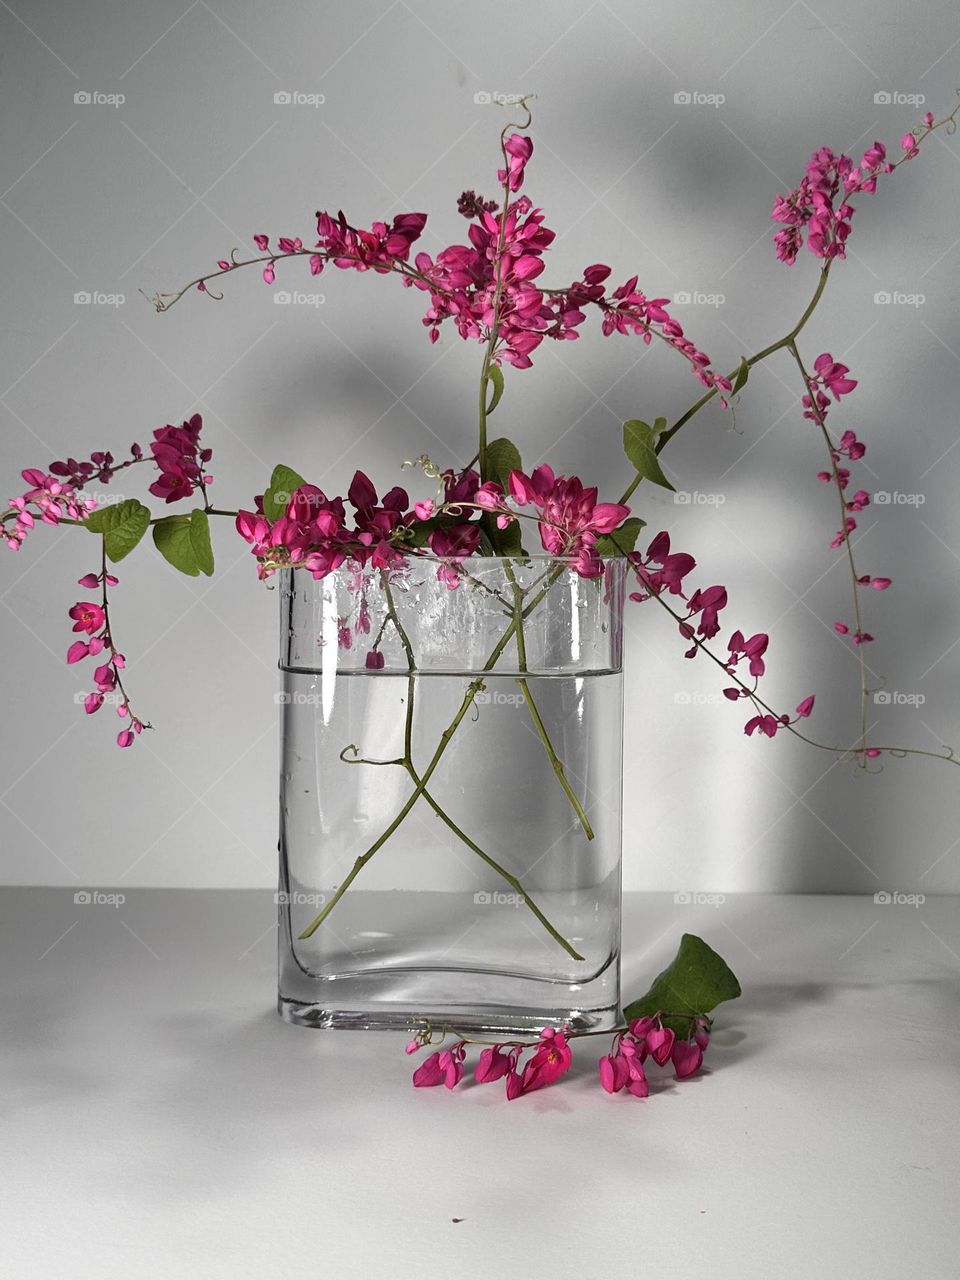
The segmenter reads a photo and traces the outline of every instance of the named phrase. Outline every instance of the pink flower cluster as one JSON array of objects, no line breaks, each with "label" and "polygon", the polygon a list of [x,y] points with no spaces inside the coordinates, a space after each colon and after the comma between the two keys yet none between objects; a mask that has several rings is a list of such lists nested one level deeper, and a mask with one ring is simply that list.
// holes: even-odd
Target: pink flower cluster
[{"label": "pink flower cluster", "polygon": [[[488,1045],[481,1054],[473,1076],[477,1083],[490,1083],[504,1078],[507,1099],[511,1100],[544,1087],[553,1083],[569,1070],[572,1058],[567,1029],[544,1028],[535,1046],[516,1044]],[[428,1087],[442,1084],[452,1090],[463,1078],[467,1042],[461,1039],[449,1049],[432,1053],[413,1074],[414,1087]],[[420,1039],[407,1044],[407,1052],[412,1053],[423,1047]],[[532,1047],[532,1052],[521,1069],[520,1062],[521,1055]]]},{"label": "pink flower cluster", "polygon": [[[410,264],[411,246],[420,238],[428,218],[425,213],[403,213],[363,231],[350,225],[341,211],[335,218],[325,211],[317,214],[318,239],[308,248],[299,237],[280,236],[274,249],[267,234],[254,235],[265,283],[274,284],[278,259],[307,256],[311,273],[317,276],[329,261],[339,268],[399,274],[404,285],[429,293],[429,304],[423,319],[431,341],[437,341],[443,321],[450,321],[461,337],[490,344],[493,363],[531,368],[532,354],[546,336],[556,340],[576,339],[589,305],[601,312],[603,333],[639,334],[647,344],[657,337],[676,349],[689,363],[701,383],[720,392],[722,402],[732,386],[727,378],[710,370],[710,359],[685,334],[681,325],[666,311],[667,298],[649,298],[637,288],[636,275],[608,294],[604,284],[612,269],[601,263],[586,268],[581,279],[564,288],[546,288],[536,282],[544,270],[543,255],[556,236],[544,223],[544,214],[526,195],[518,196],[533,149],[531,138],[514,132],[502,140],[504,167],[497,171],[502,190],[502,204],[479,197],[473,189],[461,193],[457,210],[471,221],[466,244],[451,244],[435,256],[421,251]],[[232,257],[218,261],[218,271],[196,281],[198,290],[210,293],[209,280],[251,264]],[[163,310],[168,303],[161,298],[156,303]]]},{"label": "pink flower cluster", "polygon": [[120,673],[125,667],[125,656],[116,650],[111,636],[107,596],[108,588],[117,584],[118,579],[104,569],[99,573],[90,572],[79,579],[79,585],[88,590],[101,589],[101,602],[84,600],[76,602],[67,613],[73,622],[72,632],[87,636],[87,640],[79,639],[70,644],[65,660],[72,665],[88,657],[104,656],[105,661],[96,667],[93,674],[95,689],[86,695],[83,706],[88,715],[99,711],[109,695],[118,694],[117,715],[126,722],[115,739],[121,748],[129,747],[142,730],[150,726],[133,713],[123,687]]},{"label": "pink flower cluster", "polygon": [[20,474],[29,487],[27,491],[8,500],[10,508],[0,519],[0,532],[10,550],[18,551],[38,519],[49,525],[57,525],[64,518],[81,521],[96,507],[93,501],[79,497],[74,483],[67,479],[60,479],[51,467],[50,474],[35,468],[27,468]]},{"label": "pink flower cluster", "polygon": [[[844,461],[853,462],[862,459],[867,449],[852,430],[844,431],[838,442],[834,442],[826,428],[825,421],[831,402],[828,392],[837,400],[857,387],[857,381],[849,377],[849,367],[834,361],[831,353],[822,353],[814,363],[814,374],[807,379],[808,393],[802,397],[804,417],[816,422],[822,429],[829,444],[831,469],[817,472],[818,479],[823,483],[836,484],[840,492],[844,515],[842,528],[835,534],[830,544],[832,550],[845,546],[857,525],[856,516],[870,504],[871,494],[862,488],[847,496],[851,473]],[[850,635],[853,645],[869,644],[875,638],[868,632],[838,620],[833,626],[838,635]],[[866,574],[857,576],[857,585],[868,586],[875,590],[885,590],[893,584],[891,578]]]},{"label": "pink flower cluster", "polygon": [[566,291],[554,291],[550,299],[556,318],[547,335],[557,338],[577,338],[575,327],[584,321],[583,307],[590,304],[597,306],[602,314],[602,334],[639,334],[648,346],[656,336],[665,341],[687,359],[700,382],[707,387],[717,389],[721,405],[727,406],[726,394],[732,391],[732,384],[728,378],[711,370],[709,357],[687,338],[681,324],[666,311],[667,298],[648,299],[645,294],[637,289],[638,277],[634,276],[607,295],[604,291],[604,282],[611,273],[611,269],[602,263],[587,267],[582,279],[573,283]]},{"label": "pink flower cluster", "polygon": [[[726,587],[719,585],[694,590],[690,596],[684,594],[683,581],[697,564],[689,553],[672,552],[669,534],[660,531],[651,542],[644,556],[635,551],[629,558],[641,590],[631,593],[630,600],[641,602],[664,593],[680,597],[686,605],[685,613],[677,614],[680,635],[692,644],[684,656],[694,659],[702,646],[720,632],[719,612],[728,602]],[[814,696],[807,697],[798,705],[794,719],[786,715],[774,715],[759,703],[756,694],[758,680],[765,672],[764,656],[769,639],[766,633],[758,633],[747,639],[738,629],[730,637],[726,661],[716,660],[739,682],[736,686],[724,688],[724,696],[733,702],[745,698],[753,702],[756,713],[745,725],[744,732],[750,737],[758,729],[771,739],[782,728],[810,715],[814,704]],[[744,660],[754,683],[750,686],[741,680],[736,669]]]},{"label": "pink flower cluster", "polygon": [[630,514],[630,508],[621,504],[597,503],[598,491],[596,487],[585,488],[579,477],[557,477],[549,464],[542,464],[529,476],[519,471],[512,471],[509,480],[510,496],[521,506],[532,505],[539,509],[541,517],[538,525],[543,549],[553,556],[572,558],[575,571],[585,578],[598,578],[602,572],[602,563],[596,551],[597,536],[611,534]]},{"label": "pink flower cluster", "polygon": [[58,478],[68,480],[77,490],[92,483],[108,484],[117,473],[143,460],[144,456],[139,444],[135,443],[130,446],[130,458],[118,463],[111,452],[96,451],[91,454],[89,460],[79,461],[71,457],[63,461],[52,462],[49,467],[49,471]]},{"label": "pink flower cluster", "polygon": [[[648,1097],[649,1087],[644,1067],[648,1058],[661,1066],[672,1064],[677,1080],[688,1078],[700,1069],[709,1040],[710,1019],[700,1016],[690,1018],[687,1039],[679,1039],[674,1030],[665,1024],[663,1014],[640,1018],[614,1033],[611,1051],[599,1060],[599,1082],[607,1093],[626,1091],[636,1097]],[[559,1030],[549,1027],[542,1030],[536,1042],[506,1042],[484,1046],[473,1073],[478,1085],[503,1080],[508,1101],[553,1084],[569,1071],[572,1063],[571,1042],[580,1036],[566,1027]],[[444,1086],[452,1091],[464,1078],[468,1040],[458,1039],[450,1048],[431,1053],[413,1074],[414,1087]],[[409,1055],[431,1044],[429,1029],[405,1046]]]},{"label": "pink flower cluster", "polygon": [[368,476],[356,471],[346,499],[354,509],[354,519],[349,525],[343,497],[328,498],[316,485],[302,485],[291,495],[282,517],[272,522],[264,513],[262,495],[257,498],[255,511],[240,510],[235,524],[259,562],[260,577],[266,577],[282,567],[302,567],[321,579],[349,559],[363,565],[370,563],[376,568],[401,568],[405,552],[417,554],[409,544],[417,529],[422,529],[431,552],[446,562],[437,574],[451,588],[460,584],[454,565],[477,550],[480,542],[479,516],[484,508],[491,509],[501,504],[502,492],[496,484],[481,485],[478,473],[469,469],[459,474],[448,472],[443,475],[445,497],[440,507],[428,500],[407,511],[409,500],[406,490],[395,486],[381,500]]},{"label": "pink flower cluster", "polygon": [[[349,559],[379,568],[399,568],[405,553],[413,555],[423,542],[442,562],[437,575],[451,589],[460,585],[459,563],[479,550],[481,539],[480,516],[491,513],[501,530],[518,518],[499,485],[491,481],[482,484],[476,470],[443,473],[443,499],[419,501],[409,512],[407,491],[396,487],[380,501],[369,478],[357,471],[347,497],[356,512],[352,528],[348,524],[343,498],[328,499],[316,486],[304,485],[292,495],[282,518],[271,522],[264,513],[262,496],[257,499],[256,510],[239,512],[236,527],[259,561],[261,576],[268,576],[278,568],[302,566],[319,579]],[[630,513],[623,504],[598,503],[596,487],[585,488],[580,478],[557,476],[546,463],[529,476],[516,470],[510,475],[510,496],[518,506],[536,506],[542,546],[552,555],[571,558],[573,568],[584,577],[599,577],[603,564],[596,550],[597,537],[614,531]]]},{"label": "pink flower cluster", "polygon": [[161,475],[149,487],[149,492],[169,503],[190,497],[196,488],[202,490],[214,479],[203,470],[212,457],[212,450],[200,446],[201,415],[195,414],[179,427],[168,425],[153,432],[154,439],[149,448]]},{"label": "pink flower cluster", "polygon": [[898,161],[890,163],[884,144],[876,141],[864,152],[858,165],[847,155],[835,153],[827,146],[814,152],[807,164],[805,174],[797,188],[786,195],[777,195],[770,216],[783,226],[774,236],[778,258],[789,266],[794,263],[806,236],[807,248],[820,259],[843,258],[855,209],[848,201],[856,195],[874,193],[879,175],[891,173],[904,160],[915,157],[919,152],[919,144],[936,125],[932,113],[926,113],[922,128],[903,136],[900,143],[902,154]]},{"label": "pink flower cluster", "polygon": [[704,1052],[709,1044],[709,1022],[704,1016],[691,1019],[688,1038],[679,1040],[674,1030],[663,1023],[660,1014],[633,1020],[626,1031],[617,1033],[610,1053],[599,1060],[600,1083],[606,1092],[615,1093],[625,1090],[635,1097],[648,1097],[649,1087],[643,1064],[649,1058],[660,1066],[672,1063],[677,1080],[688,1078],[701,1068]]},{"label": "pink flower cluster", "polygon": [[180,427],[166,426],[155,431],[150,458],[146,458],[139,444],[130,445],[130,457],[119,463],[110,451],[94,451],[88,460],[79,461],[72,457],[50,463],[47,471],[31,467],[21,473],[29,487],[28,491],[9,500],[9,510],[0,514],[0,535],[11,549],[18,550],[37,520],[56,526],[62,519],[83,520],[98,506],[95,500],[80,496],[80,490],[92,484],[109,484],[117,473],[144,461],[153,460],[161,475],[150,487],[150,492],[171,502],[190,496],[194,490],[212,482],[212,477],[204,473],[203,468],[212,456],[212,451],[199,446],[202,419],[198,413]]}]

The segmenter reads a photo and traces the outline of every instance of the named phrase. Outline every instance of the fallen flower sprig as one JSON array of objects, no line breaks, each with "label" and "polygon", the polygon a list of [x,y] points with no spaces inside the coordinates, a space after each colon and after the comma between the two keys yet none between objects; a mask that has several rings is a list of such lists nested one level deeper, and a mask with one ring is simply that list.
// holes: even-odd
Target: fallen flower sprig
[{"label": "fallen flower sprig", "polygon": [[[436,1028],[426,1022],[404,1049],[408,1055],[434,1048],[413,1074],[413,1085],[420,1088],[442,1085],[451,1091],[465,1078],[467,1047],[482,1048],[473,1073],[476,1084],[504,1081],[506,1099],[511,1101],[557,1082],[571,1069],[573,1042],[600,1037],[611,1037],[610,1049],[598,1061],[599,1083],[604,1091],[644,1098],[650,1093],[645,1067],[648,1059],[661,1067],[672,1066],[676,1080],[688,1079],[700,1070],[713,1028],[712,1012],[719,1004],[740,997],[740,983],[721,956],[698,936],[684,933],[674,960],[656,977],[647,993],[626,1007],[622,1024],[609,1030],[577,1029],[565,1024],[543,1027],[536,1039],[511,1039],[493,1042],[475,1038],[448,1026]],[[665,1012],[656,1006],[668,993],[678,1005],[678,1012]],[[440,1047],[449,1035],[454,1041],[448,1048]]]},{"label": "fallen flower sprig", "polygon": [[[676,1080],[686,1079],[699,1071],[710,1038],[711,1020],[704,1015],[657,1014],[636,1019],[612,1031],[573,1031],[569,1026],[544,1028],[535,1041],[511,1040],[491,1043],[460,1035],[449,1048],[434,1050],[414,1072],[413,1085],[419,1088],[441,1085],[453,1090],[464,1078],[467,1046],[484,1045],[474,1070],[474,1079],[479,1085],[504,1079],[506,1100],[512,1100],[556,1082],[572,1067],[572,1042],[591,1037],[612,1036],[609,1052],[598,1060],[599,1082],[608,1094],[624,1090],[634,1097],[648,1097],[649,1085],[643,1065],[648,1058],[661,1067],[672,1064]],[[406,1045],[408,1055],[433,1044],[432,1029],[427,1029]],[[679,1039],[673,1029],[664,1023],[666,1019],[684,1019],[688,1025],[688,1036]],[[529,1050],[529,1058],[520,1061]]]}]

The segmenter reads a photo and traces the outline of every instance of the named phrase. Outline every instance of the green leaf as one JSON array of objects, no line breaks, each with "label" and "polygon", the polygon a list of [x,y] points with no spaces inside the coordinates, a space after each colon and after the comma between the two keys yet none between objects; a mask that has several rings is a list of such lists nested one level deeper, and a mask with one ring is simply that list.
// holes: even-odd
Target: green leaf
[{"label": "green leaf", "polygon": [[740,391],[747,381],[749,376],[750,368],[746,356],[742,357],[741,362],[733,382],[732,390],[734,394]]},{"label": "green leaf", "polygon": [[208,514],[202,509],[196,509],[188,515],[174,515],[158,521],[153,528],[153,538],[158,551],[173,567],[190,576],[197,576],[201,573],[210,577],[214,570],[214,561],[210,538]]},{"label": "green leaf", "polygon": [[641,530],[647,523],[638,517],[630,517],[611,535],[601,535],[596,540],[596,550],[602,556],[623,556],[633,551]]},{"label": "green leaf", "polygon": [[[500,484],[505,493],[509,494],[509,479],[511,471],[522,470],[521,455],[516,445],[504,436],[488,443],[486,454],[487,477]],[[497,529],[494,516],[485,516],[483,522],[497,555],[511,556],[523,554],[521,521],[514,521],[504,530]]]},{"label": "green leaf", "polygon": [[488,444],[486,452],[487,478],[498,482],[505,492],[509,493],[509,477],[512,470],[522,470],[521,456],[517,446],[503,436],[494,440]]},{"label": "green leaf", "polygon": [[662,433],[666,431],[668,425],[667,418],[663,417],[656,418],[652,429],[654,437],[659,437]]},{"label": "green leaf", "polygon": [[628,1021],[662,1012],[681,1016],[664,1019],[664,1024],[671,1027],[678,1035],[687,1035],[689,1020],[682,1015],[708,1014],[720,1003],[740,996],[741,990],[738,980],[722,958],[699,937],[684,933],[676,956],[669,966],[658,975],[647,993],[624,1008],[624,1018]]},{"label": "green leaf", "polygon": [[624,423],[623,434],[624,450],[628,458],[640,475],[665,488],[673,491],[674,487],[666,477],[661,469],[654,447],[658,432],[647,424],[639,420],[630,420]]},{"label": "green leaf", "polygon": [[290,498],[295,491],[307,482],[291,468],[279,463],[273,470],[269,486],[264,495],[263,503],[264,513],[269,520],[274,521],[283,516]]},{"label": "green leaf", "polygon": [[131,552],[141,540],[150,523],[150,510],[134,498],[121,503],[107,506],[93,512],[84,522],[86,528],[95,533],[103,534],[106,554],[113,563],[118,562]]},{"label": "green leaf", "polygon": [[487,416],[493,413],[499,403],[504,391],[504,379],[501,367],[492,364],[487,371],[485,382],[492,387],[492,397],[485,410]]},{"label": "green leaf", "polygon": [[522,544],[522,532],[519,520],[515,520],[503,530],[496,530],[497,548],[497,554],[504,556],[520,556],[525,554]]}]

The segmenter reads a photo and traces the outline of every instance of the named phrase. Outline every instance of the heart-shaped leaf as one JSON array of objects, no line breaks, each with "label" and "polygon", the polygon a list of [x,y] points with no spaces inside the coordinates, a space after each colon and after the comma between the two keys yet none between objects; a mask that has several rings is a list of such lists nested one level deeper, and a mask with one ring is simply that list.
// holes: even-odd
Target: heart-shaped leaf
[{"label": "heart-shaped leaf", "polygon": [[739,982],[724,960],[704,941],[695,935],[683,934],[676,958],[655,979],[648,992],[625,1007],[624,1016],[627,1021],[661,1012],[680,1016],[663,1019],[679,1036],[688,1034],[689,1019],[683,1015],[708,1014],[720,1003],[740,996],[741,990]]},{"label": "heart-shaped leaf", "polygon": [[106,555],[114,563],[120,561],[133,550],[143,537],[150,523],[150,510],[134,498],[120,503],[106,506],[91,513],[84,522],[86,528],[92,532],[103,535]]},{"label": "heart-shaped leaf", "polygon": [[279,463],[274,469],[263,500],[264,513],[268,520],[274,521],[282,517],[293,493],[307,482],[292,468]]},{"label": "heart-shaped leaf", "polygon": [[208,515],[203,509],[196,509],[188,515],[174,515],[158,521],[153,528],[154,543],[161,554],[173,567],[190,576],[197,576],[201,573],[210,577],[214,570],[214,561],[210,537]]},{"label": "heart-shaped leaf", "polygon": [[514,470],[522,470],[521,455],[516,445],[504,436],[489,442],[486,453],[487,478],[500,484],[505,493],[509,493],[509,475]]}]

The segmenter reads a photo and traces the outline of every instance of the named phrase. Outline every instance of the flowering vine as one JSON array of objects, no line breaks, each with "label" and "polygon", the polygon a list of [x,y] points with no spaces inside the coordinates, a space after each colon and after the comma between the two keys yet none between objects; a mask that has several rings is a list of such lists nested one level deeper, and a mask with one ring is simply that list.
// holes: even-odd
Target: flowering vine
[{"label": "flowering vine", "polygon": [[[361,856],[302,937],[320,927],[351,883],[422,799],[467,847],[512,885],[554,941],[580,959],[514,877],[442,810],[429,789],[437,763],[484,686],[482,675],[470,682],[430,762],[418,769],[410,753],[416,659],[392,602],[392,588],[417,560],[426,560],[449,590],[480,587],[470,568],[474,556],[501,556],[510,588],[501,595],[505,627],[486,664],[491,671],[509,643],[515,645],[527,715],[586,841],[594,838],[589,813],[553,744],[526,679],[525,623],[563,571],[600,581],[609,557],[625,557],[635,581],[632,602],[654,601],[671,615],[691,660],[702,652],[723,671],[725,698],[749,709],[743,732],[771,739],[784,730],[825,749],[865,763],[882,755],[919,754],[958,763],[951,749],[938,753],[876,744],[867,738],[865,646],[873,642],[861,601],[863,589],[886,591],[892,579],[857,569],[852,538],[871,494],[852,485],[852,468],[866,451],[854,429],[834,433],[830,414],[858,386],[846,364],[824,351],[807,366],[797,345],[848,245],[856,201],[918,153],[935,130],[954,131],[959,107],[939,121],[930,113],[900,140],[900,158],[891,161],[883,144],[875,141],[858,160],[822,147],[813,154],[797,187],[773,202],[776,257],[793,266],[804,246],[822,263],[813,296],[789,332],[722,374],[670,313],[669,299],[643,292],[635,275],[611,288],[612,268],[596,261],[569,284],[549,285],[543,279],[555,233],[524,189],[534,146],[526,120],[501,131],[498,199],[463,191],[456,206],[469,225],[465,237],[433,256],[416,248],[427,222],[427,214],[405,211],[361,229],[340,213],[317,212],[315,237],[254,235],[255,256],[232,252],[181,289],[152,298],[158,311],[167,311],[191,289],[222,301],[221,280],[254,265],[272,286],[280,263],[303,258],[314,277],[328,268],[398,277],[403,286],[425,296],[424,326],[432,343],[448,332],[481,345],[476,457],[456,471],[423,457],[416,465],[437,485],[433,496],[413,499],[398,485],[381,495],[370,478],[358,470],[344,496],[329,495],[287,466],[277,466],[262,494],[236,511],[210,503],[212,451],[203,439],[201,415],[155,430],[148,451],[133,443],[124,462],[105,451],[23,471],[26,486],[0,515],[2,538],[16,552],[37,523],[80,526],[100,538],[100,568],[79,580],[89,594],[68,610],[75,636],[66,661],[98,660],[83,708],[92,715],[112,699],[123,724],[116,741],[125,748],[150,724],[134,712],[122,680],[126,661],[114,642],[109,592],[118,580],[107,568],[133,552],[149,528],[158,553],[185,574],[213,573],[209,518],[229,517],[253,553],[260,578],[291,569],[321,579],[346,564],[353,568],[358,599],[356,615],[338,620],[339,645],[364,644],[367,669],[384,669],[383,636],[391,627],[407,656],[406,753],[382,762],[350,743],[341,754],[344,765],[402,767],[412,792],[382,834]],[[828,461],[817,477],[837,493],[840,526],[830,546],[844,555],[851,576],[853,621],[834,624],[859,652],[861,713],[856,743],[842,747],[816,742],[802,729],[815,707],[814,694],[804,694],[791,714],[770,706],[760,692],[770,637],[734,629],[714,653],[729,595],[725,585],[687,586],[697,562],[662,530],[637,551],[643,523],[628,504],[642,480],[671,489],[658,457],[675,434],[715,396],[724,407],[746,387],[753,366],[780,351],[788,353],[800,378],[800,414],[818,432]],[[659,342],[679,355],[700,384],[699,398],[670,426],[665,418],[625,422],[622,445],[632,473],[618,501],[600,501],[598,489],[542,463],[527,472],[517,445],[505,437],[488,439],[488,425],[505,392],[504,368],[529,369],[543,340],[573,342],[592,313],[605,336],[619,334]],[[604,1089],[643,1095],[645,1058],[672,1062],[679,1077],[698,1068],[709,1028],[704,1009],[692,1010],[684,1027],[668,1026],[664,1000],[621,1026],[599,1068]],[[541,1088],[567,1071],[576,1030],[545,1029],[537,1041],[486,1046],[477,1079],[504,1079],[510,1098]],[[150,470],[149,494],[164,504],[158,515],[136,499],[100,506],[89,488],[144,462]],[[463,1076],[466,1038],[431,1055],[418,1071],[418,1084],[457,1084]],[[535,586],[522,587],[513,573],[533,532],[554,563]],[[382,627],[372,635],[363,569],[375,570],[387,606]],[[189,512],[167,510],[187,501]]]}]

